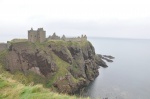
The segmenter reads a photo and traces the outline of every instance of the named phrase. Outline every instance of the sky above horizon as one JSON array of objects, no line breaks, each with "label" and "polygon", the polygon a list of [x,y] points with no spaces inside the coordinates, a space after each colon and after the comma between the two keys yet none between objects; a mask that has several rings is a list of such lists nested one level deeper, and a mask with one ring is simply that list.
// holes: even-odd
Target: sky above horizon
[{"label": "sky above horizon", "polygon": [[27,31],[31,29],[31,26],[35,30],[42,27],[46,30],[47,36],[52,34],[54,31],[58,35],[62,36],[64,34],[67,36],[78,36],[85,33],[89,37],[104,37],[127,38],[133,38],[150,39],[150,0],[0,0],[0,42],[5,42],[14,38],[27,38]]}]

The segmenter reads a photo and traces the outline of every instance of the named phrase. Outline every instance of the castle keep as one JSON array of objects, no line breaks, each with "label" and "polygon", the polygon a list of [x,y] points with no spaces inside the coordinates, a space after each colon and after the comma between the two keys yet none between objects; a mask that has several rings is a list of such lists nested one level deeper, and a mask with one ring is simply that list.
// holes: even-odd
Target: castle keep
[{"label": "castle keep", "polygon": [[46,31],[43,30],[43,28],[38,28],[37,30],[33,30],[31,27],[31,30],[28,31],[28,41],[35,43],[33,42],[44,42],[46,39]]}]

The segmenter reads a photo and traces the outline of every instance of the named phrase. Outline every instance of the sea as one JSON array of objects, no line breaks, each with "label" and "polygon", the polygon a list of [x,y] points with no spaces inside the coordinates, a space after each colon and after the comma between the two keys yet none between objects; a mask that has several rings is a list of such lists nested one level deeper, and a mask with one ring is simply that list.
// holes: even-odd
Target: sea
[{"label": "sea", "polygon": [[128,39],[108,38],[88,38],[88,40],[92,43],[95,48],[95,52],[98,54],[107,55],[111,55],[115,57],[115,58],[113,63],[107,63],[108,67],[109,68],[102,68],[102,66],[99,70],[99,76],[86,88],[85,89],[84,95],[89,97],[92,99],[150,99],[150,40],[144,39]]}]

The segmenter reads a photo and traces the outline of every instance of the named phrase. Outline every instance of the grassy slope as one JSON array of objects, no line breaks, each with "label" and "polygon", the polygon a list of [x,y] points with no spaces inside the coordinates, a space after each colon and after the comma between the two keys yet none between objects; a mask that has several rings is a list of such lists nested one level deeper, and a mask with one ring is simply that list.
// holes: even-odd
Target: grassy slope
[{"label": "grassy slope", "polygon": [[[82,99],[84,98],[75,97],[77,96],[72,96],[61,94],[55,93],[39,84],[37,85],[32,86],[32,83],[31,85],[25,86],[25,85],[20,83],[15,80],[11,79],[13,78],[13,75],[5,71],[1,68],[0,69],[0,99]],[[1,65],[0,63],[0,67],[2,67]]]}]

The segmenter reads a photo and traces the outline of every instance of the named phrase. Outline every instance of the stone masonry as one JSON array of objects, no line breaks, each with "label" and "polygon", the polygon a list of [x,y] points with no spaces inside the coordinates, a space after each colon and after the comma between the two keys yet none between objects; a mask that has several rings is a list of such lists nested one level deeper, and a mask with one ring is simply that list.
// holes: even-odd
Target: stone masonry
[{"label": "stone masonry", "polygon": [[82,41],[87,40],[87,36],[85,35],[83,36],[82,34],[81,38],[79,35],[79,37],[75,37],[69,38],[64,35],[61,37],[57,36],[55,32],[53,35],[48,37],[47,40],[57,40],[70,41]]},{"label": "stone masonry", "polygon": [[43,28],[38,28],[38,30],[34,30],[31,28],[32,29],[28,31],[28,41],[33,42],[33,43],[36,42],[44,42],[46,39],[46,31],[43,30]]}]

